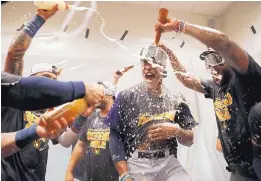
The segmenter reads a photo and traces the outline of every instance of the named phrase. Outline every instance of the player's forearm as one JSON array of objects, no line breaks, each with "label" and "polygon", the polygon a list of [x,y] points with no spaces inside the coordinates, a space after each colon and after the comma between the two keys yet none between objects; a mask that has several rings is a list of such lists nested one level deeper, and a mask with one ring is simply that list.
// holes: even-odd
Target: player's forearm
[{"label": "player's forearm", "polygon": [[185,27],[185,33],[193,37],[201,42],[207,46],[212,48],[220,52],[224,52],[227,48],[229,41],[228,37],[223,33],[219,31],[212,28],[191,24],[187,23]]},{"label": "player's forearm", "polygon": [[19,151],[19,148],[16,146],[15,141],[15,134],[17,134],[13,132],[11,133],[1,133],[1,154],[2,158],[4,158],[9,156]]},{"label": "player's forearm", "polygon": [[23,71],[23,67],[24,63],[23,58],[25,54],[26,51],[31,43],[32,39],[30,36],[23,31],[19,31],[8,50],[4,68],[4,71],[10,73],[17,75],[22,75]]},{"label": "player's forearm", "polygon": [[120,77],[114,77],[112,84],[115,86],[118,84],[119,78]]},{"label": "player's forearm", "polygon": [[6,58],[4,71],[7,72],[18,75],[22,75],[23,71],[23,58],[27,50],[31,44],[33,37],[45,22],[45,20],[41,17],[37,15],[36,15],[31,22],[24,26],[22,30],[18,32],[11,45],[8,50],[8,53]]},{"label": "player's forearm", "polygon": [[115,168],[116,168],[119,174],[119,176],[123,175],[124,173],[129,172],[128,168],[127,161],[123,160],[125,161],[120,161],[115,164]]},{"label": "player's forearm", "polygon": [[58,142],[63,146],[67,148],[69,148],[77,139],[78,134],[74,132],[70,129],[69,130],[62,133],[58,138]]},{"label": "player's forearm", "polygon": [[185,130],[181,128],[180,127],[180,131],[178,135],[178,139],[179,143],[185,146],[190,146],[188,147],[192,146],[192,145],[194,141],[194,134],[192,130]]},{"label": "player's forearm", "polygon": [[83,154],[81,153],[77,153],[77,155],[72,156],[69,163],[67,170],[67,172],[73,172],[73,170],[74,170],[76,166],[83,157]]},{"label": "player's forearm", "polygon": [[187,72],[185,68],[178,59],[177,57],[170,49],[166,48],[165,50],[168,55],[170,62],[172,67],[175,72],[175,74],[178,80],[182,83],[188,88],[191,83],[191,82],[186,75]]},{"label": "player's forearm", "polygon": [[205,93],[204,89],[201,84],[200,80],[196,77],[188,73],[185,68],[182,64],[178,59],[177,57],[173,52],[173,51],[166,47],[163,47],[164,51],[167,53],[172,67],[175,73],[175,75],[180,82],[186,87],[190,89],[196,90],[197,91],[201,93]]},{"label": "player's forearm", "polygon": [[166,48],[166,50],[165,50],[168,55],[172,68],[176,71],[182,72],[186,72],[186,71],[185,67],[181,64],[177,57],[170,49]]},{"label": "player's forearm", "polygon": [[5,133],[1,133],[1,154],[2,158],[8,157],[9,156],[19,151],[19,149],[21,149],[23,148],[30,143],[39,138],[39,137],[37,134],[36,129],[37,125],[35,124],[28,128],[25,128],[17,132]]},{"label": "player's forearm", "polygon": [[185,29],[185,33],[195,38],[207,46],[213,48],[213,49],[221,54],[228,64],[230,66],[236,69],[240,72],[243,73],[247,71],[248,67],[248,57],[245,51],[238,45],[235,42],[230,39],[223,33],[214,29],[191,24],[186,24]]},{"label": "player's forearm", "polygon": [[86,149],[85,146],[81,146],[83,145],[79,146],[78,143],[78,141],[72,153],[71,158],[68,165],[67,172],[73,172],[74,169],[79,162],[83,157],[85,154]]}]

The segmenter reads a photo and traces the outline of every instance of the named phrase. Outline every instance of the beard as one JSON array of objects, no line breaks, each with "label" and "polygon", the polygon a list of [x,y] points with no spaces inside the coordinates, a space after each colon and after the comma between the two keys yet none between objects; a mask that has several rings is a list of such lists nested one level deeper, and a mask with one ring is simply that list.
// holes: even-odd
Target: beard
[{"label": "beard", "polygon": [[222,78],[220,82],[221,87],[223,85],[227,85],[230,81],[232,77],[232,70],[228,69],[227,70],[223,70],[222,73]]},{"label": "beard", "polygon": [[103,109],[106,108],[107,105],[106,102],[102,101],[100,102],[99,103],[95,105],[95,108],[99,109]]}]

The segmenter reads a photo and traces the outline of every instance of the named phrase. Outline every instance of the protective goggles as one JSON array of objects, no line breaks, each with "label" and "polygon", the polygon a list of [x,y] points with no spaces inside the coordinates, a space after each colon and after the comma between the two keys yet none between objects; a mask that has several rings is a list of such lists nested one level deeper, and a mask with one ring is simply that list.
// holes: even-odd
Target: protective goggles
[{"label": "protective goggles", "polygon": [[205,65],[208,67],[210,67],[221,66],[225,64],[225,60],[220,56],[220,54],[214,51],[206,51],[202,53],[201,52],[200,59],[205,61]]},{"label": "protective goggles", "polygon": [[162,70],[160,69],[162,73],[164,79],[165,78],[167,77],[167,71],[165,67],[166,67],[166,64],[164,63],[162,64],[161,62],[157,62],[155,58],[156,57],[150,57],[150,60],[147,59],[149,58],[144,58],[140,60],[142,64],[149,63],[151,63],[156,64],[162,67]]}]

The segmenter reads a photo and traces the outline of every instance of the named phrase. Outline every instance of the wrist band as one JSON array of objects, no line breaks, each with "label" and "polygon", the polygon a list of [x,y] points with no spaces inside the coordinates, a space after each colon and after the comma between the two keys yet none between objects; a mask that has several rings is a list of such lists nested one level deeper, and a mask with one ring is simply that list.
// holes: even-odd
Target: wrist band
[{"label": "wrist band", "polygon": [[128,178],[130,177],[125,178],[126,176],[130,176],[130,173],[129,172],[125,172],[119,177],[119,181],[123,181],[123,179],[126,180]]},{"label": "wrist band", "polygon": [[37,32],[45,22],[45,21],[41,16],[38,15],[34,16],[34,17],[31,22],[27,23],[23,28],[23,31],[31,37],[33,38]]},{"label": "wrist band", "polygon": [[30,128],[25,128],[17,132],[15,136],[15,142],[18,148],[20,148],[20,149],[25,147],[26,146],[30,143],[40,138],[37,134],[36,131],[37,124],[35,124],[29,127]]},{"label": "wrist band", "polygon": [[179,32],[181,32],[185,34],[185,30],[186,22],[182,20],[180,21],[179,22]]},{"label": "wrist band", "polygon": [[124,176],[121,180],[122,181],[124,181],[128,178],[132,178],[130,174],[128,174]]}]

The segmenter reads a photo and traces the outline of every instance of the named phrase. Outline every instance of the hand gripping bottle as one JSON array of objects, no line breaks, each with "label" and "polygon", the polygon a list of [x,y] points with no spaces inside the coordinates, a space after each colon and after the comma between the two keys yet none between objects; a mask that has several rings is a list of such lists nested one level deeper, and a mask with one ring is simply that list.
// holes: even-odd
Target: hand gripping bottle
[{"label": "hand gripping bottle", "polygon": [[[52,122],[51,123],[62,118],[65,118],[67,121],[71,121],[72,118],[76,118],[77,116],[85,111],[89,105],[88,104],[87,99],[85,96],[84,98],[76,100],[72,102],[67,103],[54,108],[53,110],[48,111],[43,114],[42,118],[48,122]],[[104,95],[109,95],[111,96],[115,88],[115,86],[110,87],[108,86],[103,86],[104,90]],[[74,121],[73,119],[72,121]],[[50,129],[52,129],[51,127]]]},{"label": "hand gripping bottle", "polygon": [[[67,121],[73,118],[75,118],[80,114],[84,112],[87,108],[88,106],[86,101],[84,97],[83,99],[79,99],[72,102],[67,103],[54,108],[54,109],[43,114],[42,118],[46,120],[48,122],[53,122],[62,118],[62,117],[66,119]],[[52,129],[51,127],[50,129]]]},{"label": "hand gripping bottle", "polygon": [[46,10],[50,10],[51,9],[57,4],[58,4],[58,8],[59,10],[63,10],[67,9],[71,7],[72,6],[68,4],[63,1],[34,1],[35,6],[40,9]]},{"label": "hand gripping bottle", "polygon": [[[161,8],[159,11],[158,20],[160,23],[165,24],[166,24],[168,19],[167,20],[168,14],[168,10],[164,8]],[[156,46],[159,42],[161,37],[161,32],[160,30],[156,32],[155,40]]]}]

